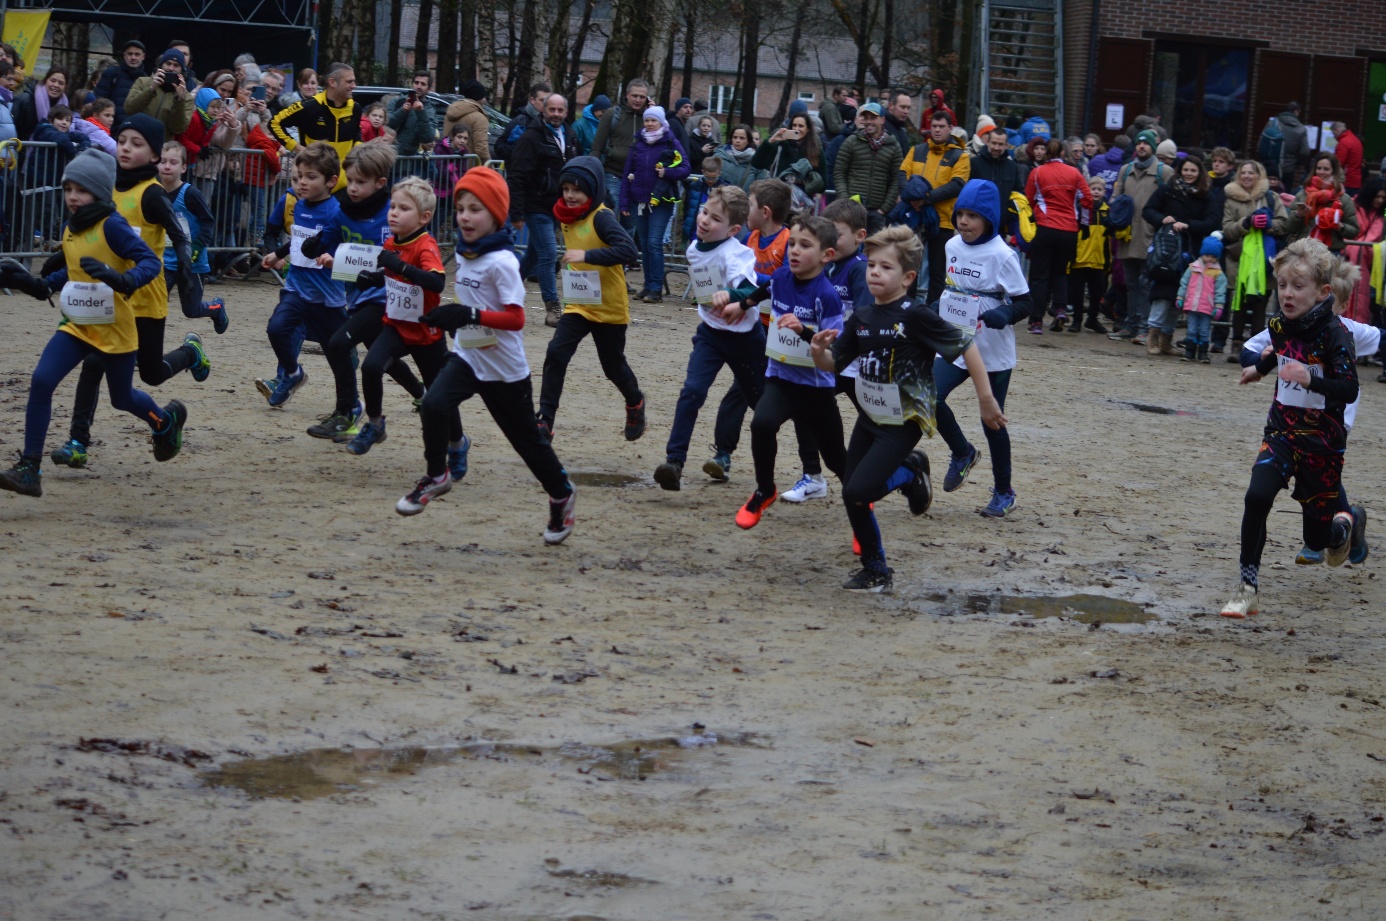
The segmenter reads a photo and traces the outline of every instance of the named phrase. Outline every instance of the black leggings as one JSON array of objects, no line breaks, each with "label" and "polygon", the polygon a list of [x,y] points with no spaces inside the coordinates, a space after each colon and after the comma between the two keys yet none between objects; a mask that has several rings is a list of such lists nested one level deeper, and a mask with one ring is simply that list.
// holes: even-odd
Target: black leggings
[{"label": "black leggings", "polygon": [[[1259,566],[1267,536],[1267,521],[1276,497],[1288,484],[1282,472],[1271,463],[1258,463],[1253,467],[1250,483],[1245,498],[1241,535],[1240,563],[1244,566]],[[1340,511],[1349,511],[1346,498],[1340,483],[1336,492],[1324,493],[1302,501],[1303,544],[1311,550],[1320,551],[1329,545],[1333,516]]]},{"label": "black leggings", "polygon": [[924,434],[916,422],[910,421],[898,426],[880,425],[861,415],[857,421],[847,447],[843,499],[854,534],[861,546],[863,565],[884,566],[885,558],[881,536],[871,505],[889,493],[888,482]]},{"label": "black leggings", "polygon": [[765,497],[775,491],[774,473],[777,454],[777,434],[786,421],[793,419],[797,430],[802,426],[810,433],[817,448],[823,452],[823,460],[831,471],[841,479],[844,473],[845,457],[841,419],[833,388],[812,386],[772,377],[767,379],[751,423],[752,450],[758,489]]},{"label": "black leggings", "polygon": [[[166,354],[162,353],[166,320],[136,316],[135,322],[138,339],[136,358],[139,376],[144,385],[156,387],[190,367],[197,356],[192,349],[182,345]],[[91,429],[99,397],[100,385],[105,372],[103,363],[90,355],[83,362],[77,385],[69,437],[85,445],[90,445]]]},{"label": "black leggings", "polygon": [[[356,389],[355,384],[355,372],[352,367],[351,354],[357,343],[365,343],[369,348],[384,327],[385,304],[380,302],[370,302],[359,305],[331,337],[324,350],[336,384],[336,413],[350,413],[354,407]],[[424,397],[424,386],[403,361],[393,360],[385,370],[416,399]],[[366,385],[363,377],[363,390]]]},{"label": "black leggings", "polygon": [[579,345],[586,336],[591,335],[604,373],[622,394],[628,406],[638,405],[643,399],[636,377],[626,360],[624,352],[627,328],[624,324],[597,323],[578,313],[569,312],[562,315],[548,346],[544,363],[538,413],[551,422],[556,418],[568,366]]},{"label": "black leggings", "polygon": [[1073,327],[1078,327],[1083,321],[1085,295],[1088,302],[1088,321],[1094,323],[1098,321],[1100,316],[1101,302],[1106,291],[1106,280],[1104,270],[1096,268],[1074,268],[1070,273],[1068,284],[1069,302],[1071,310]]},{"label": "black leggings", "polygon": [[1041,321],[1050,305],[1051,299],[1056,313],[1066,309],[1068,298],[1067,268],[1076,256],[1077,231],[1065,231],[1042,226],[1037,228],[1036,235],[1030,246],[1030,287],[1033,300],[1030,317],[1032,323]]},{"label": "black leggings", "polygon": [[[401,360],[406,355],[413,358],[426,385],[432,385],[445,363],[449,354],[446,337],[428,345],[411,345],[405,342],[396,327],[384,323],[370,346],[361,366],[361,382],[366,414],[371,419],[381,417],[383,410],[383,376],[392,368],[398,366],[408,370]],[[463,438],[463,429],[459,410],[454,410],[449,422],[448,436],[450,443],[457,443]]]}]

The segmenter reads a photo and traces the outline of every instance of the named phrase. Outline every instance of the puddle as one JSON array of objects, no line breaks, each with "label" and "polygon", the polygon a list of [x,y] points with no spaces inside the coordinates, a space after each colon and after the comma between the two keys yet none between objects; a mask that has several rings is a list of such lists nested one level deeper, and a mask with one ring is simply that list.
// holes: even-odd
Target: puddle
[{"label": "puddle", "polygon": [[1111,402],[1121,405],[1130,407],[1139,411],[1156,414],[1179,416],[1194,416],[1199,414],[1195,411],[1183,410],[1149,404],[1126,401],[1108,400]]},{"label": "puddle", "polygon": [[292,754],[228,762],[219,769],[203,772],[198,779],[204,786],[236,788],[258,799],[267,797],[313,799],[340,793],[360,792],[418,774],[427,768],[471,762],[523,763],[555,769],[573,769],[603,781],[643,781],[652,777],[681,780],[685,759],[699,752],[729,747],[764,746],[763,738],[748,733],[720,735],[705,732],[688,736],[626,741],[600,747],[572,742],[555,747],[478,743],[446,748],[408,747],[372,749],[318,749]]},{"label": "puddle", "polygon": [[591,487],[622,488],[643,485],[648,485],[649,481],[640,476],[627,474],[592,472],[573,472],[568,475],[573,484]]},{"label": "puddle", "polygon": [[1020,596],[977,594],[955,595],[935,593],[928,596],[928,600],[940,603],[950,612],[1001,615],[1027,615],[1038,618],[1063,617],[1085,624],[1102,623],[1139,624],[1157,621],[1159,617],[1136,602],[1090,594],[1080,594],[1061,596]]}]

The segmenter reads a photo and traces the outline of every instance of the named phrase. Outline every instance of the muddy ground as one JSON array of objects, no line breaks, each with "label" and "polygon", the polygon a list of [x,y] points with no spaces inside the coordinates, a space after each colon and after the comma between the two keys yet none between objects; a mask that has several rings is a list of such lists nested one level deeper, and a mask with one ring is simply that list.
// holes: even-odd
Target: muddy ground
[{"label": "muddy ground", "polygon": [[[416,519],[397,517],[392,505],[421,472],[421,444],[403,390],[387,386],[390,440],[359,460],[303,433],[332,400],[323,358],[309,354],[310,384],[282,411],[269,410],[249,382],[275,364],[262,332],[276,292],[264,282],[223,286],[233,325],[220,339],[198,322],[216,366],[206,385],[181,377],[156,395],[183,397],[192,412],[183,456],[156,466],[140,425],[103,407],[90,470],[45,469],[42,501],[1,494],[0,917],[16,919],[291,918],[466,919],[1294,919],[1386,917],[1386,753],[1382,555],[1340,570],[1294,566],[1300,522],[1287,496],[1272,515],[1260,617],[1240,624],[1212,616],[1234,585],[1241,500],[1271,387],[1237,387],[1233,365],[1185,366],[1091,334],[1025,336],[1009,405],[1020,507],[1009,521],[980,519],[991,478],[987,463],[919,520],[894,496],[878,509],[896,575],[895,596],[849,596],[837,587],[854,566],[839,500],[775,506],[751,533],[731,521],[751,487],[748,437],[726,486],[699,474],[711,421],[701,423],[683,492],[653,487],[696,316],[676,303],[637,307],[628,352],[649,398],[651,430],[639,443],[623,442],[621,401],[586,344],[573,363],[555,445],[580,482],[577,531],[558,549],[542,545],[545,498],[478,404],[463,411],[474,444],[467,481]],[[18,449],[29,374],[55,315],[26,297],[0,297],[0,450]],[[1349,491],[1384,521],[1386,389],[1371,370],[1346,469]],[[532,365],[540,367],[548,332],[534,311],[525,335]],[[1064,613],[1065,604],[993,596],[1058,596],[1098,594]],[[798,472],[788,431],[779,458],[783,486]],[[972,396],[959,394],[965,425],[982,445]],[[48,439],[55,447],[66,428],[63,408]]]}]

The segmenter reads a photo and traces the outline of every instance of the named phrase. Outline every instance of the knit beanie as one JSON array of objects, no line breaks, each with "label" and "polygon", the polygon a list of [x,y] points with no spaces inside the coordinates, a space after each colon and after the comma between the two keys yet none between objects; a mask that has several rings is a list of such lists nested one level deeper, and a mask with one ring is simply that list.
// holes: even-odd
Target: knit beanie
[{"label": "knit beanie", "polygon": [[1176,157],[1178,154],[1178,148],[1175,142],[1170,138],[1160,142],[1156,148],[1156,155],[1160,157]]},{"label": "knit beanie", "polygon": [[984,137],[992,131],[997,125],[992,118],[985,114],[981,114],[978,119],[974,134],[980,138]]},{"label": "knit beanie", "polygon": [[667,131],[669,127],[667,117],[664,109],[659,106],[648,106],[641,114],[642,119],[647,118],[653,118],[660,122],[662,128]]},{"label": "knit beanie", "polygon": [[685,105],[691,105],[691,99],[685,97],[681,97],[675,101],[674,107],[675,113]]},{"label": "knit beanie", "polygon": [[118,139],[121,133],[126,130],[133,130],[141,134],[157,157],[161,151],[165,137],[163,124],[149,115],[141,114],[127,115],[115,128],[111,135]]},{"label": "knit beanie", "polygon": [[1137,144],[1144,142],[1151,146],[1154,150],[1159,142],[1157,134],[1152,130],[1146,129],[1139,132],[1134,139],[1134,143]]},{"label": "knit beanie", "polygon": [[184,56],[178,49],[170,48],[164,52],[157,61],[157,65],[161,65],[169,61],[173,61],[178,64],[180,68],[185,67],[186,63]]},{"label": "knit beanie", "polygon": [[[575,158],[566,164],[559,177],[560,188],[564,183],[571,183],[577,186],[591,199],[598,201],[605,196],[606,190],[604,186],[599,188],[596,184],[596,176],[601,175],[600,161],[593,157],[586,156]],[[590,171],[592,164],[588,161],[594,161],[598,171],[594,174]],[[588,168],[573,168],[576,166],[584,166]],[[580,165],[578,161],[583,161]]]},{"label": "knit beanie", "polygon": [[1224,249],[1221,239],[1216,236],[1210,235],[1203,240],[1200,250],[1200,256],[1209,255],[1219,258],[1222,257]]},{"label": "knit beanie", "polygon": [[463,83],[460,89],[460,93],[464,98],[475,101],[482,101],[488,96],[486,88],[480,81],[474,80],[468,80]]},{"label": "knit beanie", "polygon": [[112,203],[116,175],[116,162],[114,158],[100,149],[92,147],[83,150],[67,164],[62,177],[63,183],[72,182],[92,194],[99,203]]},{"label": "knit beanie", "polygon": [[510,205],[510,197],[507,183],[499,172],[484,166],[470,168],[457,182],[454,188],[454,201],[460,192],[469,192],[477,197],[500,226],[504,226],[508,218]]},{"label": "knit beanie", "polygon": [[797,99],[790,103],[787,112],[787,119],[791,119],[796,115],[807,115],[808,111],[807,103],[800,99]]},{"label": "knit beanie", "polygon": [[611,108],[611,102],[608,96],[600,94],[591,101],[591,107],[594,112],[603,112]]}]

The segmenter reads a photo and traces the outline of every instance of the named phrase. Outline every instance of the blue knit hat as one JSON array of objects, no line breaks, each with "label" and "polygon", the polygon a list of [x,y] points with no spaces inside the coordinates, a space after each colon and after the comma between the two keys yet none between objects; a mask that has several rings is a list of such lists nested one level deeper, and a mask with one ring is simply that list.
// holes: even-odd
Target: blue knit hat
[{"label": "blue knit hat", "polygon": [[611,108],[611,102],[608,96],[600,94],[590,102],[593,112],[603,111],[603,112]]},{"label": "blue knit hat", "polygon": [[1200,256],[1210,255],[1220,259],[1223,255],[1224,248],[1222,241],[1218,237],[1210,235],[1204,239],[1200,249]]}]

